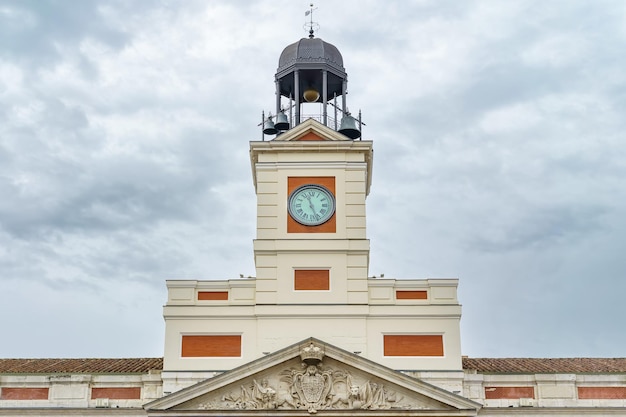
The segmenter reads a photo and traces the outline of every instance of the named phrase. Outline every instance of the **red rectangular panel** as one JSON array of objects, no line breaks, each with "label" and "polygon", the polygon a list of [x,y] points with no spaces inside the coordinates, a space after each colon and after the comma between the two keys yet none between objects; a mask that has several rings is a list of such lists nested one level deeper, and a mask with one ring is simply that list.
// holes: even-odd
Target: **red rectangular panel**
[{"label": "red rectangular panel", "polygon": [[94,399],[102,398],[115,399],[141,399],[141,387],[105,387],[103,388],[92,388],[91,393],[91,398]]},{"label": "red rectangular panel", "polygon": [[384,335],[384,356],[443,356],[444,352],[442,335]]},{"label": "red rectangular panel", "polygon": [[226,291],[202,291],[198,292],[198,300],[228,300],[228,292]]},{"label": "red rectangular panel", "polygon": [[535,398],[534,393],[534,388],[526,386],[527,387],[485,387],[485,399],[510,399],[531,398]]},{"label": "red rectangular panel", "polygon": [[241,357],[241,335],[182,335],[182,357]]},{"label": "red rectangular panel", "polygon": [[396,293],[396,299],[427,299],[427,291],[423,290],[407,291],[409,290],[397,290]]},{"label": "red rectangular panel", "polygon": [[323,138],[316,134],[312,132],[308,132],[308,133],[298,138],[297,139],[297,140],[302,141],[319,141],[324,140]]},{"label": "red rectangular panel", "polygon": [[294,270],[294,286],[295,290],[330,290],[329,270]]},{"label": "red rectangular panel", "polygon": [[5,400],[47,400],[49,393],[49,388],[24,388],[2,387],[0,393],[0,399]]},{"label": "red rectangular panel", "polygon": [[626,387],[622,386],[623,387],[578,387],[578,399],[626,399]]}]

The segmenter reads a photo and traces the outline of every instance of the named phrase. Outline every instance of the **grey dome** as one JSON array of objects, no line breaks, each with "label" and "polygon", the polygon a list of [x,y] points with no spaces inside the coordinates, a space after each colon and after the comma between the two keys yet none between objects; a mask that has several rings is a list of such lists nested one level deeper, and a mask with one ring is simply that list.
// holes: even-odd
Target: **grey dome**
[{"label": "grey dome", "polygon": [[339,50],[333,45],[318,38],[304,38],[286,47],[280,55],[277,74],[289,67],[300,64],[325,64],[343,73],[344,73],[343,60]]},{"label": "grey dome", "polygon": [[[328,115],[327,108],[329,100],[333,100],[332,105],[344,115],[347,111],[346,99],[347,87],[347,75],[343,66],[343,59],[341,54],[335,46],[320,39],[312,37],[312,32],[311,37],[302,39],[286,47],[280,55],[278,67],[275,77],[276,91],[276,115],[283,111],[282,97],[289,99],[289,109],[295,108],[295,117],[291,123],[294,126],[300,124],[302,106],[306,103],[322,103],[321,121],[328,126]],[[341,107],[336,106],[335,100],[341,96]]]}]

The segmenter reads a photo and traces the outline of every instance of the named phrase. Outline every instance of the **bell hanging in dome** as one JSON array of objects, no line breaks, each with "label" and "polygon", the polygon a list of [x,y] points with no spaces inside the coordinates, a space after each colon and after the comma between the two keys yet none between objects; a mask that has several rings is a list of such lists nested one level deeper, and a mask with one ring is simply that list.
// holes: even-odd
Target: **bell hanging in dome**
[{"label": "bell hanging in dome", "polygon": [[263,125],[263,134],[268,135],[274,135],[278,133],[278,131],[275,126],[274,122],[272,120],[272,116],[270,115],[266,120]]},{"label": "bell hanging in dome", "polygon": [[289,121],[287,115],[283,112],[279,112],[276,117],[276,121],[274,126],[276,130],[280,131],[284,131],[288,130],[290,126]]},{"label": "bell hanging in dome", "polygon": [[313,88],[308,88],[308,89],[304,91],[303,96],[304,100],[309,103],[313,103],[318,101],[320,97],[320,93],[316,90]]},{"label": "bell hanging in dome", "polygon": [[337,132],[341,133],[351,139],[357,139],[361,137],[361,133],[358,128],[357,120],[348,113],[346,113],[341,121],[340,128]]}]

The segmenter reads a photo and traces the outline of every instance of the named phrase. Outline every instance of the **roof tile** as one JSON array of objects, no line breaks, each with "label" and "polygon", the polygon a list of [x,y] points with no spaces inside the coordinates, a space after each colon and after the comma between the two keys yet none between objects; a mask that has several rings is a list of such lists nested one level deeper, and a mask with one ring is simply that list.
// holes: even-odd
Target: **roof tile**
[{"label": "roof tile", "polygon": [[151,370],[162,370],[163,366],[163,358],[122,358],[116,359],[106,358],[86,358],[82,359],[0,359],[0,373],[8,374],[19,373],[33,374],[36,373],[43,373],[47,374],[52,373],[147,373]]},{"label": "roof tile", "polygon": [[[471,358],[463,357],[463,369],[475,371],[479,373],[626,373],[626,358]],[[163,358],[84,358],[82,359],[0,359],[0,374],[77,373],[147,373],[152,370],[163,370]]]},{"label": "roof tile", "polygon": [[479,373],[626,373],[626,358],[469,358],[463,357],[463,369],[468,370],[474,370]]}]

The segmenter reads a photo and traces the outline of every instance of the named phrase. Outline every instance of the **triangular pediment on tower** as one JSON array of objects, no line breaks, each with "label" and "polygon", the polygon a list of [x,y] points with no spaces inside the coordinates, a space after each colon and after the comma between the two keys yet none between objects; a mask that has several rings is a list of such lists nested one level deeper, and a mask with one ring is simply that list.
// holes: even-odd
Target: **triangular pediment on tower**
[{"label": "triangular pediment on tower", "polygon": [[314,119],[310,118],[291,129],[277,136],[273,141],[352,141],[350,138],[328,127]]},{"label": "triangular pediment on tower", "polygon": [[267,415],[267,412],[329,415],[373,415],[383,410],[386,416],[431,416],[436,415],[475,416],[481,406],[473,401],[403,374],[321,341],[311,338],[207,380],[144,405],[149,416],[187,414],[191,412],[196,416],[259,414]]}]

